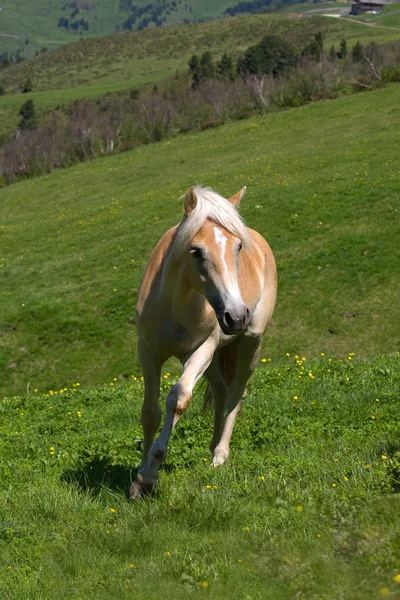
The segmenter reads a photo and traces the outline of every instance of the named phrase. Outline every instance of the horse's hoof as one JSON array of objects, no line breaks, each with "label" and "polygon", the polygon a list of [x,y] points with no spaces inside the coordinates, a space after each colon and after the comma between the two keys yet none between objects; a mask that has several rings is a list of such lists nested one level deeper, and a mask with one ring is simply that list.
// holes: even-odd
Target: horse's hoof
[{"label": "horse's hoof", "polygon": [[212,465],[215,469],[216,468],[223,465],[227,460],[229,455],[229,451],[225,449],[217,447],[214,452],[213,456]]},{"label": "horse's hoof", "polygon": [[129,489],[129,500],[138,500],[143,498],[151,494],[153,490],[154,486],[153,484],[145,484],[137,478],[131,485]]}]

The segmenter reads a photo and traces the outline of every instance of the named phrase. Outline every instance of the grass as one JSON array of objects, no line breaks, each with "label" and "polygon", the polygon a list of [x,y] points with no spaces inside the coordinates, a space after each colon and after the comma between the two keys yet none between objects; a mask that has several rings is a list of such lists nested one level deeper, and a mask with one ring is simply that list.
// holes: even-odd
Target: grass
[{"label": "grass", "polygon": [[288,39],[300,50],[312,39],[316,31],[322,31],[325,37],[325,47],[339,46],[341,38],[346,37],[350,49],[357,41],[366,43],[372,40],[385,41],[399,38],[400,32],[366,27],[354,20],[354,23],[314,16],[301,19],[288,19],[285,13],[245,16],[221,21],[155,29],[104,38],[90,39],[71,44],[56,51],[45,53],[31,61],[18,64],[0,73],[0,79],[6,87],[7,95],[0,97],[0,142],[9,138],[14,134],[19,122],[19,110],[28,97],[20,93],[27,78],[31,77],[34,91],[28,96],[33,99],[39,117],[57,106],[64,105],[81,98],[97,98],[104,94],[148,84],[156,84],[182,70],[187,70],[187,62],[192,53],[201,54],[206,48],[211,50],[215,58],[219,59],[224,51],[236,56],[252,43],[270,31]]},{"label": "grass", "polygon": [[227,197],[246,184],[248,188],[241,211],[249,226],[258,229],[270,243],[277,259],[279,278],[278,304],[266,343],[267,354],[274,359],[288,351],[313,357],[321,350],[339,357],[352,350],[364,359],[399,349],[398,264],[400,242],[396,218],[399,208],[399,170],[397,158],[400,88],[396,85],[381,90],[244,121],[205,132],[179,137],[0,189],[1,222],[0,295],[2,314],[0,325],[0,389],[11,396],[37,387],[41,392],[79,380],[83,386],[101,385],[116,375],[120,380],[138,372],[133,311],[139,284],[148,255],[161,235],[182,218],[181,194],[195,182],[210,186]]},{"label": "grass", "polygon": [[[44,48],[52,49],[56,46],[65,45],[83,37],[87,38],[104,36],[114,34],[120,29],[130,13],[129,9],[124,7],[122,2],[110,2],[106,0],[97,0],[93,2],[76,2],[80,10],[74,20],[84,18],[89,24],[89,31],[81,30],[77,33],[72,30],[58,27],[58,20],[62,17],[71,19],[73,8],[63,0],[54,0],[50,3],[46,0],[36,0],[35,4],[26,0],[22,0],[17,3],[12,0],[2,0],[2,7],[0,24],[1,33],[9,35],[0,38],[0,53],[5,51],[14,52],[18,49],[22,49],[25,57],[32,57],[35,51]],[[159,16],[165,18],[164,24],[171,24],[203,19],[208,19],[221,17],[227,8],[236,4],[233,0],[204,0],[200,3],[195,0],[178,0],[175,10],[170,3],[168,11],[163,7]],[[164,2],[157,1],[150,3],[146,0],[135,0],[134,5],[142,7],[152,4],[154,8]]]},{"label": "grass", "polygon": [[[300,50],[310,41],[318,30],[324,33],[326,48],[338,43],[345,36],[350,46],[358,40],[364,43],[372,40],[383,41],[399,38],[400,32],[371,28],[357,22],[344,21],[317,16],[292,19],[283,14],[265,14],[244,16],[225,20],[166,27],[79,41],[54,51],[45,53],[33,60],[14,65],[1,74],[1,80],[9,93],[19,92],[23,83],[29,75],[32,79],[35,91],[62,89],[72,87],[115,84],[121,82],[144,82],[149,69],[167,76],[187,67],[187,62],[192,53],[200,54],[209,49],[217,59],[226,51],[235,56],[269,32],[287,38]],[[146,81],[152,81],[152,73],[148,73]]]},{"label": "grass", "polygon": [[[398,502],[400,468],[399,423],[399,354],[363,363],[350,354],[342,361],[331,360],[327,355],[311,363],[304,357],[280,357],[277,362],[260,364],[252,380],[246,405],[234,431],[230,463],[212,471],[208,446],[212,427],[210,414],[201,414],[199,392],[174,433],[156,497],[131,504],[127,501],[125,492],[140,456],[142,432],[138,422],[142,395],[142,383],[133,380],[127,384],[108,383],[103,389],[82,390],[76,381],[70,389],[3,400],[0,404],[1,421],[0,470],[0,593],[3,599],[42,598],[150,599],[221,598],[264,600],[290,600],[294,598],[328,600],[377,600],[383,597],[395,600],[400,594],[400,525]],[[163,396],[171,388],[171,377],[163,378]]]},{"label": "grass", "polygon": [[[59,106],[67,106],[77,100],[87,99],[96,100],[108,93],[113,93],[118,92],[135,87],[131,81],[111,84],[104,84],[69,88],[58,90],[49,90],[38,92],[31,92],[27,94],[17,93],[0,96],[0,142],[9,138],[14,134],[18,126],[20,120],[19,113],[21,106],[29,99],[33,99],[36,113],[39,120],[47,113]],[[153,83],[156,83],[164,78],[164,73],[149,69],[145,77],[141,81],[139,73],[135,81],[136,85],[147,83],[150,77]]]}]

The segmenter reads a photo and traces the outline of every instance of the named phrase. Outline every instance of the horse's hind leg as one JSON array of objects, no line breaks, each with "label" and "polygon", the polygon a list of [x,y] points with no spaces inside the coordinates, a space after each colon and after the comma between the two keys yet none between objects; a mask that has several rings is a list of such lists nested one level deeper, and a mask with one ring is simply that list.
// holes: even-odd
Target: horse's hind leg
[{"label": "horse's hind leg", "polygon": [[229,455],[229,446],[235,422],[241,407],[242,401],[246,394],[246,390],[248,381],[257,364],[261,347],[261,338],[255,337],[246,337],[242,334],[235,342],[237,353],[236,369],[233,381],[229,388],[228,395],[228,399],[227,414],[220,439],[214,451],[213,458],[213,466],[218,466],[223,464],[227,459]]},{"label": "horse's hind leg", "polygon": [[[142,461],[139,469],[147,462],[148,454],[160,425],[162,411],[158,401],[160,393],[160,374],[163,361],[159,359],[141,338],[139,338],[138,345],[138,353],[144,379],[144,400],[141,413],[141,419],[144,435],[144,445]],[[141,492],[133,482],[130,489],[130,493],[131,497],[135,497]]]}]

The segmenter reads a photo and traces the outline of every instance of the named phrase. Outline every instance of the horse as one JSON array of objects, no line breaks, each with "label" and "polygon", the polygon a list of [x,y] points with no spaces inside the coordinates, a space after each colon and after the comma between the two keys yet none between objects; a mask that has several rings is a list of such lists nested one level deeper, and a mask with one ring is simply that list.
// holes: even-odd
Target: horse
[{"label": "horse", "polygon": [[[223,465],[228,458],[230,441],[236,419],[246,393],[248,381],[258,362],[263,338],[273,313],[277,290],[277,276],[275,260],[269,245],[259,233],[246,226],[237,209],[246,187],[227,200],[209,188],[190,187],[184,196],[184,214],[180,223],[165,233],[154,249],[147,264],[138,294],[136,308],[136,321],[138,332],[138,353],[144,379],[144,399],[141,415],[144,438],[143,456],[136,477],[129,490],[130,499],[137,499],[150,492],[158,480],[159,468],[166,457],[168,444],[173,430],[180,418],[189,406],[195,384],[204,374],[214,403],[214,427],[210,446],[213,467]],[[161,369],[164,362],[172,356],[178,357],[183,366],[183,374],[167,395],[165,423],[155,441],[162,417],[162,412],[159,402]]]}]

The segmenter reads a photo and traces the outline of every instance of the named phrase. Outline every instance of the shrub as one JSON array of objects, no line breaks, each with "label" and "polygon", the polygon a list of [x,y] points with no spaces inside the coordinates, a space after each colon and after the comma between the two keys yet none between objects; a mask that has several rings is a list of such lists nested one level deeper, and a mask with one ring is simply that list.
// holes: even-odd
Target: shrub
[{"label": "shrub", "polygon": [[20,129],[30,130],[35,128],[37,124],[35,109],[33,100],[29,99],[22,105],[19,114],[21,117],[20,126],[19,124]]}]

